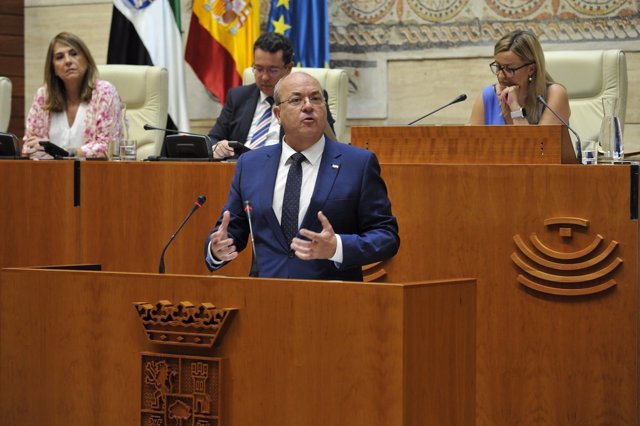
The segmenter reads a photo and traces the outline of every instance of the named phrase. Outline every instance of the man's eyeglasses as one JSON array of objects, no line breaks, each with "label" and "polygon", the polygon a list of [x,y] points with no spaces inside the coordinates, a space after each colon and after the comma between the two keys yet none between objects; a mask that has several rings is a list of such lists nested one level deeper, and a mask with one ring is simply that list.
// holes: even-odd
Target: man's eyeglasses
[{"label": "man's eyeglasses", "polygon": [[502,71],[506,76],[510,77],[514,75],[516,71],[529,65],[533,64],[533,62],[527,63],[522,65],[518,67],[503,66],[499,64],[494,61],[490,64],[489,65],[492,72],[496,75],[497,75]]},{"label": "man's eyeglasses", "polygon": [[309,96],[305,96],[293,95],[289,99],[281,101],[278,105],[285,103],[287,103],[294,107],[297,107],[303,104],[307,100],[313,105],[317,106],[324,104],[325,100],[323,94],[317,93],[319,94],[313,94]]},{"label": "man's eyeglasses", "polygon": [[259,75],[257,74],[262,74],[266,72],[269,76],[274,77],[278,75],[284,67],[278,67],[274,66],[265,68],[266,67],[258,66],[254,65],[252,68],[254,74]]}]

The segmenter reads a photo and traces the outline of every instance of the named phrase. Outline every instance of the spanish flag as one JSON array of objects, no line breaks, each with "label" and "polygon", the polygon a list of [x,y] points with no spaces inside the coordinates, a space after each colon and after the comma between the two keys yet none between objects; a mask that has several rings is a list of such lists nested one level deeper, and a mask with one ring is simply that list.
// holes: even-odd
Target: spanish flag
[{"label": "spanish flag", "polygon": [[260,0],[193,0],[192,15],[186,49],[185,58],[198,77],[211,93],[224,103],[228,89],[241,84],[243,70],[253,65],[253,44],[260,34]]}]

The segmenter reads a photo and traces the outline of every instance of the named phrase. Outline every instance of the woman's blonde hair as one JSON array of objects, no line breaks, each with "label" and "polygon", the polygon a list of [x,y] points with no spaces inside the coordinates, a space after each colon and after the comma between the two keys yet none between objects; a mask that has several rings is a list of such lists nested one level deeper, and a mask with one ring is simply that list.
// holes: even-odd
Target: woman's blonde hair
[{"label": "woman's blonde hair", "polygon": [[532,63],[536,65],[534,73],[530,76],[531,80],[527,94],[527,98],[525,107],[530,118],[530,123],[538,123],[541,114],[542,108],[539,107],[537,98],[539,95],[546,96],[546,90],[547,84],[553,83],[552,77],[546,72],[544,52],[536,36],[532,32],[525,30],[516,30],[505,35],[495,44],[494,51],[494,55],[500,53],[510,51],[517,55],[524,63]]},{"label": "woman's blonde hair", "polygon": [[44,108],[54,112],[61,112],[65,110],[67,98],[66,91],[63,81],[56,75],[53,62],[54,54],[54,47],[56,43],[60,43],[69,46],[84,56],[87,62],[87,70],[81,83],[80,93],[81,101],[88,102],[91,100],[92,92],[95,87],[95,83],[98,77],[97,67],[93,58],[85,43],[77,36],[71,33],[65,32],[61,32],[54,37],[51,41],[47,52],[44,71],[44,78],[47,89],[47,99]]}]

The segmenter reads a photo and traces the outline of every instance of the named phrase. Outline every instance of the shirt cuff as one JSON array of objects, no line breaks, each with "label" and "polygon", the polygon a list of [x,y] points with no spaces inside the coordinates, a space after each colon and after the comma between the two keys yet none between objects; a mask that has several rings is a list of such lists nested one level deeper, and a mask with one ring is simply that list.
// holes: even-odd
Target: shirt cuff
[{"label": "shirt cuff", "polygon": [[207,246],[207,254],[205,259],[208,264],[215,268],[217,268],[224,264],[224,261],[219,260],[215,258],[212,254],[211,249],[211,242],[210,240]]},{"label": "shirt cuff", "polygon": [[328,259],[332,261],[336,264],[336,267],[339,267],[343,262],[343,250],[341,238],[339,234],[335,234],[337,242],[336,250],[333,256]]}]

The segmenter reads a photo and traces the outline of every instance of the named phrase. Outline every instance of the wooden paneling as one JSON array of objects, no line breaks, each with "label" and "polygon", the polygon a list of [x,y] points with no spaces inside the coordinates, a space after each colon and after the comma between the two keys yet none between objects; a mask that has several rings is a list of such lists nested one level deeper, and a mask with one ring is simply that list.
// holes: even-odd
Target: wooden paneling
[{"label": "wooden paneling", "polygon": [[[106,270],[153,273],[158,271],[159,257],[165,244],[191,209],[199,194],[204,194],[208,199],[204,206],[197,211],[172,244],[165,255],[166,273],[208,274],[203,258],[205,237],[214,225],[226,199],[234,170],[234,164],[192,163],[149,163],[80,161],[79,206],[74,207],[74,161],[40,161],[14,160],[0,162],[0,176],[3,180],[3,198],[11,208],[0,209],[0,267],[45,265],[65,263],[101,263]],[[220,273],[246,277],[250,266],[250,252],[245,250],[238,259],[222,269]]]},{"label": "wooden paneling", "polygon": [[13,90],[14,92],[18,93],[15,89],[15,85],[21,85],[24,87],[24,79],[15,78],[24,72],[24,60],[22,57],[18,57],[4,56],[3,58],[2,71],[3,75],[10,76],[12,80]]},{"label": "wooden paneling", "polygon": [[25,82],[24,59],[24,0],[5,0],[0,7],[0,62],[2,65],[0,69],[0,74],[10,78],[12,82],[12,96],[11,117],[8,131],[21,137],[24,133],[24,88]]},{"label": "wooden paneling", "polygon": [[7,34],[0,36],[0,52],[3,52],[3,56],[14,57],[18,57],[23,54],[24,50],[24,46],[21,44],[24,39],[22,35],[18,34],[13,34],[5,35]]},{"label": "wooden paneling", "polygon": [[[15,37],[23,32],[24,23],[18,16],[22,16],[17,7],[15,8],[8,8],[5,10],[0,9],[0,35],[12,36]],[[5,40],[4,37],[2,42],[4,45],[9,38],[8,36]]]},{"label": "wooden paneling", "polygon": [[[526,425],[592,424],[592,418],[603,424],[638,425],[639,370],[638,357],[639,266],[638,221],[630,217],[631,203],[632,179],[631,165],[540,165],[382,164],[382,171],[400,227],[401,247],[397,256],[381,265],[391,283],[462,277],[477,278],[477,378],[476,425]],[[82,162],[82,206],[73,208],[68,186],[70,162],[16,162],[0,163],[0,176],[8,185],[10,209],[0,210],[2,240],[0,260],[3,266],[98,262],[110,271],[156,272],[162,247],[190,209],[199,193],[210,199],[185,227],[166,255],[167,273],[204,274],[203,241],[222,209],[233,173],[233,164]],[[613,242],[618,244],[606,264],[619,257],[623,263],[604,278],[616,281],[612,289],[591,296],[556,296],[537,292],[520,284],[517,277],[524,274],[510,257],[519,250],[513,238],[519,236],[529,245],[533,233],[546,245],[562,253],[578,252],[601,234],[604,248]],[[219,270],[220,275],[246,277],[251,253],[246,249],[241,258]],[[587,227],[545,225],[546,218],[584,218]],[[563,286],[581,290],[600,284],[597,279]],[[421,350],[408,345],[406,351]]]},{"label": "wooden paneling", "polygon": [[0,173],[2,177],[2,198],[3,206],[0,210],[0,267],[11,265],[18,266],[59,264],[79,260],[80,210],[73,207],[74,182],[73,169],[73,162],[31,162],[27,160],[2,160],[0,164]]},{"label": "wooden paneling", "polygon": [[238,309],[220,345],[202,355],[224,357],[222,394],[227,406],[222,426],[340,425],[349,426],[374,426],[473,425],[475,288],[473,280],[404,284],[370,284],[310,281],[242,279],[194,276],[24,270],[4,270],[0,276],[0,340],[0,413],[4,424],[19,426],[139,425],[141,390],[140,353],[144,351],[183,353],[179,348],[155,347],[148,343],[132,302],[162,300],[204,302]]},{"label": "wooden paneling", "polygon": [[[638,221],[630,218],[631,166],[529,166],[409,165],[383,164],[382,170],[400,226],[401,247],[396,257],[385,265],[390,280],[403,282],[419,278],[470,276],[478,278],[477,364],[477,425],[532,425],[592,424],[595,418],[599,424],[638,425],[638,372],[639,276]],[[587,247],[600,234],[603,238],[603,248],[615,240],[619,248],[606,260],[606,265],[618,256],[624,264],[607,277],[617,283],[611,290],[590,296],[555,296],[530,290],[517,282],[518,275],[523,273],[510,258],[517,250],[513,237],[519,234],[530,246],[529,237],[534,233],[548,246],[566,254]],[[576,217],[588,220],[588,228],[572,227],[571,238],[560,236],[560,226],[545,226],[544,220],[555,217]],[[574,283],[567,288],[588,288],[604,280]]]},{"label": "wooden paneling", "polygon": [[[187,166],[181,163],[88,162],[82,165],[82,241],[83,253],[80,263],[102,263],[106,270],[145,272],[157,272],[162,248],[191,209],[199,195],[205,195],[208,201],[196,212],[165,253],[166,273],[204,274],[208,272],[204,262],[204,241],[209,231],[213,228],[226,200],[235,165],[219,163],[192,163]],[[250,267],[250,252],[245,250],[238,262],[232,262],[219,273],[246,277]]]},{"label": "wooden paneling", "polygon": [[352,127],[352,144],[375,152],[381,163],[432,163],[501,164],[576,164],[576,157],[566,128],[562,126],[384,126],[378,127]]}]

